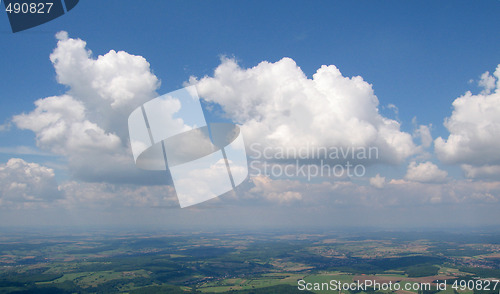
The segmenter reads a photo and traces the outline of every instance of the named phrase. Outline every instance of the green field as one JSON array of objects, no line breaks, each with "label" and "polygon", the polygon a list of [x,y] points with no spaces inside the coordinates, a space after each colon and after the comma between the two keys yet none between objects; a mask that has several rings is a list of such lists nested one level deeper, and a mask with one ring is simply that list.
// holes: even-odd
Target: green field
[{"label": "green field", "polygon": [[[464,236],[449,234],[409,235],[391,232],[374,234],[301,234],[294,238],[290,232],[281,236],[277,233],[232,234],[216,233],[179,234],[157,233],[123,234],[112,232],[106,234],[74,236],[36,236],[22,235],[4,236],[0,246],[0,293],[200,293],[304,293],[308,292],[298,290],[300,279],[311,285],[324,285],[332,281],[346,283],[370,278],[379,281],[396,281],[405,290],[405,285],[419,281],[432,282],[435,278],[456,279],[475,282],[482,278],[500,279],[500,236],[492,233],[488,238],[489,242],[479,243],[472,235],[467,238],[474,243],[463,242]],[[456,294],[450,283],[445,291],[429,290],[423,291],[411,290],[407,292],[387,291],[375,291],[381,293],[394,292],[398,294]],[[458,290],[459,294],[499,294],[499,286],[493,291]],[[373,293],[372,289],[341,291],[348,294]],[[310,293],[337,293],[339,292],[313,288]]]}]

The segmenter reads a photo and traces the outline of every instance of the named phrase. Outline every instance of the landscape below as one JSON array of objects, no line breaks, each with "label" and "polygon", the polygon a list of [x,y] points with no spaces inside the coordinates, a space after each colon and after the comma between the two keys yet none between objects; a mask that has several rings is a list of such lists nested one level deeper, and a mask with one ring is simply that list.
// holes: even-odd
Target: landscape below
[{"label": "landscape below", "polygon": [[[233,293],[344,293],[451,294],[477,294],[500,293],[500,284],[494,285],[500,278],[500,233],[469,232],[465,233],[455,232],[294,232],[185,232],[147,231],[122,232],[103,230],[85,231],[69,233],[61,230],[43,231],[14,230],[10,229],[3,232],[0,238],[0,293]],[[405,284],[428,283],[432,288],[403,290],[367,288],[336,291],[321,286],[331,285],[332,281],[340,283],[364,283],[368,280],[397,284],[403,289]],[[476,286],[486,281],[492,285],[487,289]],[[446,289],[438,288],[438,281],[446,283]]]}]

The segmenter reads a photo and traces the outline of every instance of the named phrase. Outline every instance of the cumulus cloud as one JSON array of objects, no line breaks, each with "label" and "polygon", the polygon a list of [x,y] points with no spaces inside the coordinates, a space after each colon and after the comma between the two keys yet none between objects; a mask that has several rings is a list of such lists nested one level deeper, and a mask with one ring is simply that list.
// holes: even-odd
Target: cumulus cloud
[{"label": "cumulus cloud", "polygon": [[[191,78],[190,83],[195,84],[203,97],[212,102],[219,103],[233,120],[243,125],[243,131],[247,142],[261,142],[262,146],[302,148],[306,143],[313,146],[362,147],[376,147],[378,158],[386,162],[399,162],[418,151],[410,134],[401,131],[399,122],[384,117],[378,113],[378,101],[371,86],[360,77],[345,78],[335,66],[322,66],[311,79],[307,78],[293,60],[285,58],[275,63],[263,62],[254,68],[242,69],[232,60],[224,59],[213,76],[200,79]],[[68,169],[75,179],[93,182],[167,184],[166,174],[140,171],[133,164],[128,138],[127,119],[131,111],[145,102],[157,96],[158,80],[151,72],[149,63],[142,57],[112,50],[94,58],[85,41],[69,37],[65,31],[56,35],[58,40],[57,45],[50,57],[57,74],[57,81],[69,88],[64,95],[48,97],[37,100],[33,111],[14,116],[12,120],[18,128],[34,131],[38,148],[66,157],[68,164]]]},{"label": "cumulus cloud", "polygon": [[432,126],[420,125],[414,132],[414,137],[419,138],[421,142],[422,147],[424,147],[426,148],[431,146],[433,140],[432,137],[430,130],[430,127]]},{"label": "cumulus cloud", "polygon": [[42,148],[50,150],[55,153],[68,156],[94,151],[103,152],[113,152],[122,145],[120,139],[115,133],[107,133],[96,124],[86,119],[85,114],[85,108],[82,102],[77,100],[72,97],[67,95],[49,97],[35,101],[36,109],[28,114],[17,115],[13,119],[18,128],[31,130],[36,133],[37,145]]},{"label": "cumulus cloud", "polygon": [[266,200],[274,202],[283,203],[288,203],[302,200],[302,194],[296,189],[302,186],[301,182],[296,181],[286,180],[273,180],[266,176],[260,175],[252,178],[251,180],[254,185],[254,187],[248,192],[263,196]]},{"label": "cumulus cloud", "polygon": [[480,84],[484,89],[480,94],[474,95],[470,92],[456,99],[453,103],[453,111],[451,116],[446,119],[444,124],[450,133],[447,139],[440,137],[435,140],[435,149],[439,159],[447,163],[461,163],[468,177],[479,177],[494,166],[500,166],[500,124],[500,64],[492,76],[487,73],[483,74]]},{"label": "cumulus cloud", "polygon": [[495,88],[495,84],[496,80],[495,77],[491,76],[489,72],[487,71],[481,75],[481,79],[479,80],[478,85],[483,88],[482,94],[490,94],[492,90],[496,89]]},{"label": "cumulus cloud", "polygon": [[387,108],[393,111],[397,121],[401,121],[399,119],[399,108],[395,105],[391,103],[387,105]]},{"label": "cumulus cloud", "polygon": [[[431,181],[424,182],[406,179],[388,180],[379,175],[370,179],[372,185],[366,186],[348,181],[328,181],[312,183],[294,180],[273,179],[262,175],[251,178],[252,188],[238,201],[250,200],[254,203],[260,199],[268,203],[283,204],[305,208],[314,208],[325,207],[329,209],[352,209],[356,211],[356,207],[365,207],[371,209],[386,209],[390,207],[404,208],[413,207],[427,207],[437,204],[453,204],[461,205],[465,203],[471,207],[481,205],[500,202],[500,181],[492,182],[465,180],[450,180],[437,184]],[[294,192],[299,194],[290,194]]]},{"label": "cumulus cloud", "polygon": [[53,156],[53,154],[46,152],[41,151],[36,148],[35,148],[28,146],[16,146],[12,147],[0,147],[0,153],[6,154],[25,155],[34,155],[49,156]]},{"label": "cumulus cloud", "polygon": [[[135,167],[128,140],[127,119],[132,110],[156,96],[159,81],[151,72],[149,63],[142,57],[114,50],[94,58],[83,40],[70,38],[64,31],[57,35],[58,43],[50,58],[56,71],[58,82],[69,87],[64,95],[42,98],[36,101],[34,110],[15,116],[12,121],[18,128],[34,131],[39,149],[66,157],[70,171],[78,181],[65,182],[58,186],[52,169],[18,159],[12,159],[0,167],[0,205],[26,205],[51,202],[67,207],[160,206],[177,206],[177,199],[172,186],[157,185],[137,187],[132,184],[167,184],[165,173],[141,171]],[[211,102],[218,103],[232,120],[241,124],[246,141],[279,150],[283,147],[299,149],[309,146],[362,147],[377,147],[380,161],[399,163],[421,151],[421,147],[414,144],[411,134],[401,131],[401,123],[383,116],[378,112],[379,102],[370,85],[360,77],[344,77],[335,66],[323,66],[309,79],[291,59],[285,58],[275,63],[263,62],[252,68],[245,69],[238,66],[234,60],[224,59],[215,71],[213,77],[190,78],[189,84],[195,84],[201,96]],[[371,186],[362,186],[346,180],[317,183],[307,183],[296,180],[273,179],[263,176],[253,177],[246,195],[281,204],[342,205],[388,206],[427,203],[457,203],[469,201],[498,202],[500,193],[500,182],[447,181],[447,173],[430,162],[419,163],[411,162],[404,180],[387,180],[378,174],[369,180]],[[479,96],[468,93],[454,101],[454,112],[445,124],[450,132],[449,139],[437,138],[434,146],[441,160],[461,164],[469,178],[489,177],[500,170],[499,136],[500,116],[499,89],[500,65],[493,75],[483,74],[480,84],[485,88]],[[412,137],[419,138],[423,147],[429,147],[432,142],[429,126],[418,126]],[[226,197],[230,202],[240,200]]]},{"label": "cumulus cloud", "polygon": [[[391,180],[388,184],[385,189],[381,191],[385,194],[378,197],[391,199],[395,200],[395,205],[411,205],[434,204],[440,203],[443,204],[460,204],[467,203],[471,209],[474,205],[478,205],[500,201],[500,182],[491,182],[464,180],[454,180],[442,183],[439,186],[432,182],[427,183],[414,181],[400,180]],[[399,198],[396,200],[398,194]]]},{"label": "cumulus cloud", "polygon": [[372,186],[380,189],[384,187],[385,185],[386,179],[385,177],[381,177],[380,174],[377,174],[376,176],[369,179],[370,185],[372,185]]},{"label": "cumulus cloud", "polygon": [[117,210],[124,207],[178,207],[178,201],[174,190],[172,186],[157,185],[153,186],[117,185],[106,183],[89,183],[72,181],[68,181],[59,186],[59,190],[66,196],[57,203],[66,209],[83,208],[81,207],[96,209],[110,209]]},{"label": "cumulus cloud", "polygon": [[445,181],[447,176],[447,172],[439,169],[437,165],[436,165],[431,162],[426,162],[418,164],[414,161],[409,164],[405,178],[410,181],[436,183],[440,183]]},{"label": "cumulus cloud", "polygon": [[151,73],[149,64],[142,56],[135,56],[122,51],[112,51],[93,59],[91,51],[86,48],[86,42],[80,39],[69,38],[67,32],[61,32],[56,35],[58,40],[57,46],[50,57],[56,71],[58,82],[69,87],[68,92],[63,95],[44,98],[37,100],[33,111],[14,116],[12,120],[18,128],[33,131],[36,135],[37,147],[67,157],[70,172],[77,178],[88,181],[128,182],[139,181],[166,182],[161,176],[150,178],[151,174],[139,172],[134,165],[130,151],[127,126],[127,118],[131,111],[145,102],[157,96],[155,91],[159,85],[157,77]]},{"label": "cumulus cloud", "polygon": [[491,165],[487,164],[477,167],[468,164],[464,164],[460,166],[465,173],[466,178],[475,178],[492,179],[496,179],[500,178],[500,165]]},{"label": "cumulus cloud", "polygon": [[366,147],[377,147],[380,151],[380,160],[394,163],[399,162],[418,151],[410,134],[401,131],[399,122],[383,117],[378,111],[379,102],[373,91],[372,87],[359,76],[350,78],[343,76],[335,66],[323,66],[309,79],[291,58],[284,58],[275,63],[263,62],[252,68],[243,69],[233,59],[223,59],[221,64],[216,68],[213,77],[204,77],[199,80],[191,76],[189,83],[196,85],[200,96],[211,102],[220,104],[228,116],[234,121],[243,125],[243,131],[247,142],[260,143],[263,148],[268,146],[273,147],[304,148],[307,144],[311,146]]},{"label": "cumulus cloud", "polygon": [[11,127],[11,123],[9,122],[5,123],[0,125],[0,132],[9,131]]},{"label": "cumulus cloud", "polygon": [[0,208],[54,208],[73,209],[77,208],[108,209],[118,210],[125,207],[178,207],[178,201],[173,186],[163,185],[141,186],[126,184],[118,185],[107,183],[91,183],[72,181],[67,181],[58,185],[53,169],[34,163],[27,162],[19,158],[13,158],[4,164],[0,164]]},{"label": "cumulus cloud", "polygon": [[35,163],[30,163],[18,158],[12,158],[6,163],[0,165],[0,207],[4,206],[15,207],[27,207],[39,205],[53,201],[61,197],[61,193],[57,188],[57,184],[54,175],[54,170]]},{"label": "cumulus cloud", "polygon": [[156,96],[155,90],[159,85],[158,79],[150,70],[150,64],[141,56],[132,55],[126,52],[110,50],[107,54],[93,58],[90,50],[86,49],[86,42],[80,39],[73,39],[68,37],[67,33],[61,32],[56,36],[59,40],[55,49],[49,57],[56,71],[58,82],[70,87],[70,93],[82,100],[90,111],[107,114],[101,119],[108,122],[113,119],[114,111],[109,110],[121,111],[128,115],[136,107]]}]

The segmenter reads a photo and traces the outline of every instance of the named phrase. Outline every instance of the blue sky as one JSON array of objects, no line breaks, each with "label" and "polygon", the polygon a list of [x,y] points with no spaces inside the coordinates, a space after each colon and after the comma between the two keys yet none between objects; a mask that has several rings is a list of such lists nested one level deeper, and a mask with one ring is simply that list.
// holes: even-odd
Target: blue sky
[{"label": "blue sky", "polygon": [[[33,127],[22,130],[12,119],[16,115],[33,112],[35,101],[42,98],[63,95],[72,87],[58,83],[55,69],[49,57],[57,46],[56,33],[66,31],[70,38],[84,40],[94,59],[113,50],[143,57],[150,65],[150,71],[161,83],[156,93],[163,94],[183,87],[191,76],[201,79],[205,76],[212,77],[215,69],[223,64],[222,57],[234,59],[242,70],[258,66],[263,60],[275,64],[286,57],[291,58],[309,79],[323,65],[335,65],[344,77],[361,76],[366,83],[371,84],[379,101],[378,110],[382,117],[397,121],[401,132],[415,136],[415,128],[422,125],[429,129],[433,141],[440,137],[446,140],[451,132],[442,122],[453,114],[453,101],[468,91],[478,94],[485,89],[478,86],[482,74],[488,71],[492,77],[500,61],[500,1],[495,1],[253,1],[83,1],[69,13],[53,21],[27,31],[14,34],[10,32],[6,13],[0,12],[0,100],[0,122],[11,127],[0,133],[0,164],[5,164],[12,158],[20,158],[25,162],[53,168],[56,188],[71,182],[97,184],[75,170],[68,155],[55,154],[56,146],[37,143]],[[347,192],[334,192],[333,198],[349,193],[361,193],[369,206],[368,194],[383,198],[400,193],[409,194],[430,190],[447,190],[450,186],[465,187],[456,193],[483,195],[497,205],[500,198],[496,175],[498,156],[490,145],[496,141],[486,139],[471,147],[486,157],[491,156],[491,164],[485,164],[471,154],[460,158],[449,149],[436,153],[433,144],[404,157],[398,163],[370,165],[366,178],[351,180],[360,184]],[[252,180],[240,191],[242,195],[255,193],[269,196],[240,196],[240,202],[229,197],[228,203],[245,210],[253,199],[264,207],[277,205],[286,212],[287,207],[292,210],[303,201],[307,202],[307,190],[318,189],[318,194],[324,194],[319,187],[303,187],[309,183],[299,179],[297,184],[279,178],[269,183],[260,178]],[[412,161],[417,165],[429,162],[448,175],[438,183],[407,176]],[[55,202],[43,201],[45,208],[29,208],[45,216],[44,209],[65,209],[69,192],[64,192]],[[382,188],[367,192],[370,178],[377,174],[386,178]],[[453,202],[441,194],[441,205],[455,206],[455,211],[464,209],[470,199]],[[21,154],[7,151],[20,146],[28,146],[46,155]],[[103,180],[101,184],[109,195],[121,188],[119,183]],[[293,195],[297,195],[298,204],[285,198],[273,203],[272,195]],[[489,95],[491,111],[498,111],[493,89]],[[4,204],[5,215],[11,215],[18,208]],[[422,165],[417,172],[436,172],[430,165]],[[211,94],[214,79],[206,81],[206,94]],[[500,134],[493,131],[485,137],[500,140]],[[388,201],[380,201],[382,209],[391,209]],[[498,223],[499,219],[490,217],[484,223]],[[304,204],[313,211],[318,204]],[[435,203],[430,200],[418,204],[423,206]],[[355,209],[355,205],[346,201],[345,206]],[[398,214],[405,215],[404,208],[398,208]],[[220,103],[231,103],[230,99],[222,101],[213,98]],[[464,176],[473,167],[475,173]],[[415,145],[420,145],[419,139],[413,138]],[[114,212],[110,207],[103,214]],[[417,222],[412,218],[407,224]]]}]

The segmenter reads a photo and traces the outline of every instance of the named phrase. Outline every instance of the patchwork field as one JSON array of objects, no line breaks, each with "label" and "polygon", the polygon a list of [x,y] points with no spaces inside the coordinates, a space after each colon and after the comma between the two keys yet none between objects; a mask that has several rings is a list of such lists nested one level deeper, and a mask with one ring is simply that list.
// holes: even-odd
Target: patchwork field
[{"label": "patchwork field", "polygon": [[[452,294],[487,294],[499,293],[500,285],[494,285],[500,277],[500,235],[492,233],[477,239],[472,233],[466,236],[449,233],[417,233],[413,234],[392,232],[299,234],[283,233],[180,233],[158,232],[122,233],[112,232],[96,234],[86,233],[68,235],[48,233],[34,236],[28,233],[4,235],[0,244],[0,293],[235,293],[345,293]],[[335,284],[359,284],[367,286],[371,282],[396,285],[397,289],[378,289],[369,286],[362,289],[332,290],[331,286]],[[430,288],[420,289],[411,288],[417,284],[428,284]],[[439,289],[439,283],[443,286],[446,280],[446,289]],[[478,287],[486,284],[487,279],[490,287]]]}]

